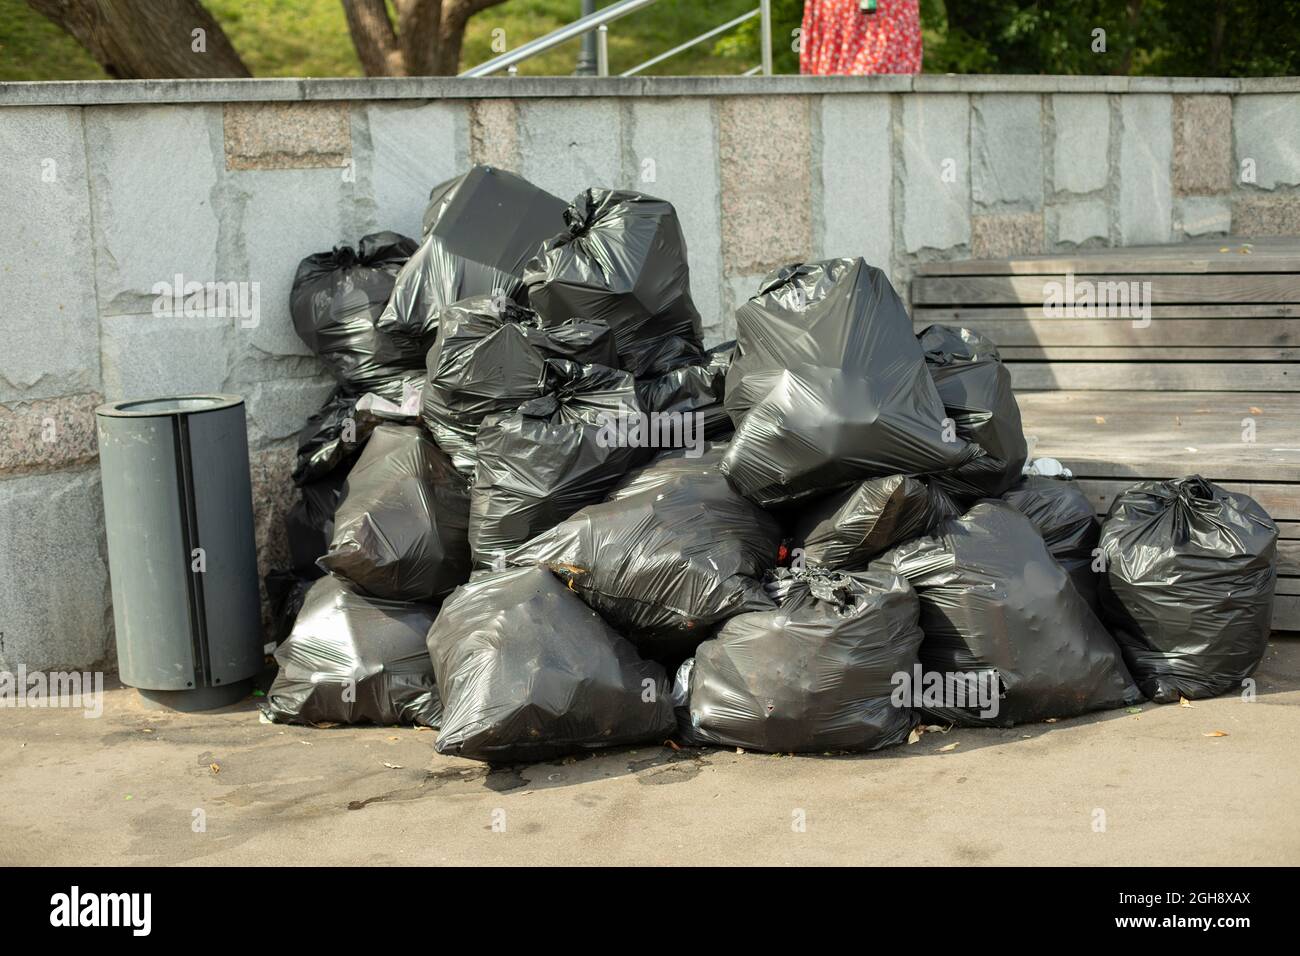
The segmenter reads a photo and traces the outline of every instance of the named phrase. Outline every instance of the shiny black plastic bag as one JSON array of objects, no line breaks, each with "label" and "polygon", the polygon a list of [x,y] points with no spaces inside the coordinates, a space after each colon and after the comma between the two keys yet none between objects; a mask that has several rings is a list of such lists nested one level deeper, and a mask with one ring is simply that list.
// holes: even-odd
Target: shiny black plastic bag
[{"label": "shiny black plastic bag", "polygon": [[917,596],[907,582],[886,567],[875,564],[863,572],[779,569],[773,580],[778,609],[733,617],[679,669],[674,698],[685,700],[678,713],[682,737],[694,744],[716,744],[774,753],[845,751],[869,751],[904,743],[916,721],[914,709],[894,702],[898,675],[914,672],[922,639]]},{"label": "shiny black plastic bag", "polygon": [[726,376],[735,346],[735,342],[728,342],[709,350],[704,357],[704,361],[679,365],[657,376],[637,380],[637,393],[643,409],[649,413],[690,416],[699,423],[691,426],[692,434],[698,432],[705,441],[723,440],[735,430],[724,404]]},{"label": "shiny black plastic bag", "polygon": [[480,262],[491,263],[511,274],[521,276],[543,241],[565,231],[565,201],[512,172],[481,164],[472,167],[467,173],[434,187],[423,218],[422,233],[426,237],[432,232],[451,243],[457,254]]},{"label": "shiny black plastic bag", "polygon": [[1270,517],[1250,496],[1229,492],[1197,475],[1172,481],[1143,481],[1116,497],[1103,524],[1100,539],[1106,569],[1101,582],[1101,603],[1143,693],[1158,703],[1209,697],[1242,689],[1243,683],[1256,669],[1265,652],[1271,624],[1277,568],[1277,527]]},{"label": "shiny black plastic bag", "polygon": [[948,473],[936,475],[934,480],[957,498],[968,503],[982,497],[997,497],[1018,482],[1027,456],[1027,445],[1010,377],[993,342],[973,330],[933,324],[918,335],[928,367],[948,416],[953,420],[957,436],[978,446],[985,452]]},{"label": "shiny black plastic bag", "polygon": [[423,376],[415,372],[386,384],[380,391],[356,396],[339,387],[330,394],[320,410],[312,415],[297,436],[298,446],[292,479],[300,486],[331,476],[345,475],[376,425],[386,422],[405,424],[417,421]]},{"label": "shiny black plastic bag", "polygon": [[1068,573],[1076,588],[1094,610],[1100,614],[1098,599],[1098,574],[1092,569],[1096,557],[1093,552],[1098,546],[1101,526],[1092,503],[1075,482],[1070,480],[1035,476],[1028,476],[1004,494],[1002,499],[1025,515],[1039,532],[1052,555]]},{"label": "shiny black plastic bag", "polygon": [[545,240],[564,230],[563,201],[512,174],[489,167],[475,167],[453,187],[440,195],[437,189],[432,204],[439,208],[421,245],[398,276],[391,299],[376,323],[381,331],[411,343],[423,356],[435,343],[439,312],[462,299],[482,295],[528,304],[522,268]]},{"label": "shiny black plastic bag", "polygon": [[718,469],[722,451],[712,449],[696,459],[677,451],[634,473],[605,502],[587,506],[506,556],[508,565],[545,564],[649,658],[676,661],[689,654],[715,625],[738,613],[773,607],[760,584],[761,575],[775,564],[782,531],[772,517],[733,490]]},{"label": "shiny black plastic bag", "polygon": [[548,358],[568,359],[583,364],[614,365],[618,361],[613,336],[607,324],[577,319],[543,330],[535,313],[508,301],[499,307],[490,297],[475,297],[452,305],[440,313],[438,339],[427,355],[428,376],[422,395],[421,419],[441,448],[451,456],[459,469],[472,472],[475,460],[474,445],[477,429],[487,415],[509,413],[528,401],[542,396],[546,390],[545,363]]},{"label": "shiny black plastic bag", "polygon": [[525,272],[529,303],[550,326],[576,316],[608,322],[616,335],[621,366],[639,377],[666,367],[664,348],[668,345],[678,360],[683,350],[698,355],[703,354],[701,319],[690,294],[686,244],[675,210],[669,202],[629,191],[590,188],[578,196],[565,212],[566,231],[547,241]]},{"label": "shiny black plastic bag", "polygon": [[346,469],[339,469],[325,477],[301,486],[299,499],[289,510],[285,519],[288,546],[293,572],[306,578],[315,579],[323,573],[315,562],[328,551],[333,536],[334,518],[346,478]]},{"label": "shiny black plastic bag", "polygon": [[537,566],[479,574],[449,597],[428,634],[428,648],[446,708],[436,746],[437,752],[488,761],[536,761],[576,751],[663,740],[673,732],[674,720],[667,678],[661,666],[641,659],[634,648],[549,571]]},{"label": "shiny black plastic bag", "polygon": [[439,726],[442,707],[424,637],[437,614],[431,605],[395,602],[367,596],[331,574],[313,582],[287,640],[278,647],[275,656],[280,669],[267,695],[267,715],[277,722]]},{"label": "shiny black plastic bag", "polygon": [[397,273],[417,249],[417,242],[392,232],[381,232],[363,236],[356,250],[346,245],[336,246],[332,251],[305,257],[297,269],[290,296],[290,311],[297,334],[325,364],[348,393],[359,394],[384,387],[395,378],[422,366],[423,352],[380,331],[375,324],[391,297]]},{"label": "shiny black plastic bag", "polygon": [[350,472],[336,513],[334,534],[330,549],[318,562],[319,566],[347,578],[371,595],[397,600],[436,602],[469,578],[470,568],[467,534],[469,504],[467,479],[451,465],[450,459],[416,426],[384,425],[375,428],[358,462]]},{"label": "shiny black plastic bag", "polygon": [[621,415],[639,415],[634,380],[629,373],[606,367],[547,359],[547,393],[508,414],[490,416],[481,423],[476,440],[477,459],[471,495],[469,540],[476,568],[501,566],[507,553],[572,515],[577,509],[601,501],[631,467],[646,458],[641,448],[620,442],[616,427]]},{"label": "shiny black plastic bag", "polygon": [[895,545],[929,533],[940,520],[957,516],[961,512],[948,495],[929,480],[897,475],[865,481],[842,491],[802,505],[791,524],[791,548],[800,549],[803,564],[835,570],[853,570],[865,568],[873,559]]},{"label": "shiny black plastic bag", "polygon": [[1036,529],[1024,515],[1004,502],[988,500],[976,504],[962,517],[942,522],[933,535],[901,545],[883,558],[912,583],[920,598],[922,629],[926,635],[919,654],[923,672],[910,684],[911,699],[936,719],[966,726],[1009,726],[1141,703],[1142,697],[1125,666],[1118,646],[1050,553]]},{"label": "shiny black plastic bag", "polygon": [[902,303],[882,272],[857,258],[787,266],[766,276],[758,294],[737,310],[737,350],[726,380],[726,407],[737,427],[722,468],[739,491],[763,506],[786,504],[871,478],[900,474],[918,475],[953,470],[980,452],[963,440],[944,441],[945,411]]}]

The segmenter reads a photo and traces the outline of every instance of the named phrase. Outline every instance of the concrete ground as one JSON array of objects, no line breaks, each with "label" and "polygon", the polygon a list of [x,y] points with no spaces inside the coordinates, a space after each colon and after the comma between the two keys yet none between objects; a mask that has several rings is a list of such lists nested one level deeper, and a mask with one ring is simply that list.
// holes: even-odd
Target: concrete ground
[{"label": "concrete ground", "polygon": [[109,689],[102,718],[87,719],[77,710],[0,709],[0,864],[676,864],[1300,864],[1300,639],[1274,640],[1257,676],[1259,696],[1249,705],[1234,697],[1195,702],[1194,707],[1144,705],[1137,714],[1122,711],[1007,730],[955,730],[877,754],[851,757],[788,757],[650,746],[502,769],[433,753],[433,731],[288,727],[260,723],[252,701],[217,713],[186,715],[147,710],[129,688]]}]

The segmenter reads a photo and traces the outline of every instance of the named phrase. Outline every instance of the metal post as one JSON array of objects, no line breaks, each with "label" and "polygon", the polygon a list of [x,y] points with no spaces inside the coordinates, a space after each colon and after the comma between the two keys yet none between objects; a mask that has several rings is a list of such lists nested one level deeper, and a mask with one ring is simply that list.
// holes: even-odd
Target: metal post
[{"label": "metal post", "polygon": [[[597,65],[596,38],[590,31],[583,36],[576,66],[575,75],[584,76],[597,75]],[[595,13],[595,0],[582,0],[581,9],[581,15],[585,17]]]},{"label": "metal post", "polygon": [[760,22],[762,75],[771,76],[773,72],[772,29],[771,0],[760,0]]},{"label": "metal post", "polygon": [[603,77],[609,76],[608,41],[608,26],[602,23],[597,30],[597,75]]}]

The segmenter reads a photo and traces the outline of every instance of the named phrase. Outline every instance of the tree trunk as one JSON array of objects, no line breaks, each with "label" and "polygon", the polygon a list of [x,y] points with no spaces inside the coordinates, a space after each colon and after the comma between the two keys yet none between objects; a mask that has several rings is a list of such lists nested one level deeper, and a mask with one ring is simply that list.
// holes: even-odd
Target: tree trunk
[{"label": "tree trunk", "polygon": [[363,69],[368,76],[399,76],[454,75],[458,72],[464,33],[469,20],[474,14],[505,0],[394,0],[397,22],[393,23],[384,0],[342,0],[351,36]]},{"label": "tree trunk", "polygon": [[27,0],[31,7],[66,31],[86,49],[111,77],[128,79],[247,77],[251,74],[217,22],[197,0]]},{"label": "tree trunk", "polygon": [[405,74],[403,59],[395,30],[387,12],[385,0],[342,0],[350,35],[362,67],[367,76],[400,76]]}]

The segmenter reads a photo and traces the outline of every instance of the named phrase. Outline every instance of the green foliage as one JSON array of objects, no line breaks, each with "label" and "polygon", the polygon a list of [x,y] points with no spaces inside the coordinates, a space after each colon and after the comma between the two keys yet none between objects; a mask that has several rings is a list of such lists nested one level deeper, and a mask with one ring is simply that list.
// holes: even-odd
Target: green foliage
[{"label": "green foliage", "polygon": [[[921,0],[925,72],[1256,76],[1300,74],[1300,0]],[[361,72],[338,0],[204,0],[255,76],[357,76]],[[104,78],[103,70],[71,38],[19,0],[0,0],[0,80]],[[609,32],[611,72],[620,72],[758,6],[758,0],[662,0],[657,4],[614,23]],[[510,0],[473,17],[465,39],[462,68],[493,57],[493,31],[500,30],[512,48],[578,17],[581,0]],[[758,17],[714,41],[702,43],[647,71],[652,74],[737,74],[760,62]],[[803,0],[772,0],[774,69],[782,74],[799,72],[795,40],[802,17]],[[580,43],[574,40],[521,66],[521,74],[569,74],[574,68]],[[1093,52],[1094,30],[1105,29],[1106,52]]]}]

